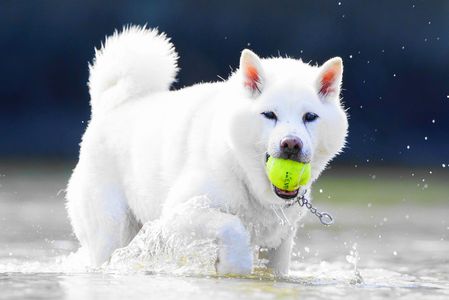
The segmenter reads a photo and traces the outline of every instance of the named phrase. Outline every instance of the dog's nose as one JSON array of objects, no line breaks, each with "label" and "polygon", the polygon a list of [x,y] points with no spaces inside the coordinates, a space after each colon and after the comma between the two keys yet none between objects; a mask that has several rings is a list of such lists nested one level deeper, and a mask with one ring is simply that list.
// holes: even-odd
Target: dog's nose
[{"label": "dog's nose", "polygon": [[301,139],[295,136],[286,136],[281,140],[280,145],[281,151],[286,154],[291,155],[298,155],[301,151],[303,147],[303,143],[302,143]]}]

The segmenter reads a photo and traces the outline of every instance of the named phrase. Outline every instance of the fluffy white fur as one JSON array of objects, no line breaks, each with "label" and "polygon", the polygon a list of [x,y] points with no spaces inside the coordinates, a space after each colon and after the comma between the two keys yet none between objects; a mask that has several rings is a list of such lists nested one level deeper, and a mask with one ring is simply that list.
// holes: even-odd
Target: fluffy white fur
[{"label": "fluffy white fur", "polygon": [[[216,239],[219,249],[216,272],[246,274],[252,271],[253,249],[255,245],[268,248],[270,265],[278,275],[288,272],[291,250],[297,222],[306,212],[298,206],[286,207],[286,201],[276,196],[264,170],[266,152],[275,157],[280,151],[280,140],[287,135],[299,136],[303,143],[302,158],[311,161],[313,181],[317,178],[326,165],[343,147],[347,131],[347,118],[339,98],[342,73],[342,63],[340,58],[331,59],[320,67],[308,65],[299,60],[284,58],[261,59],[248,49],[242,52],[239,69],[227,81],[199,84],[176,91],[168,91],[177,71],[177,55],[167,38],[153,29],[130,27],[107,39],[104,47],[96,53],[89,82],[93,115],[82,140],[79,161],[69,182],[67,193],[67,208],[76,236],[89,253],[92,265],[99,265],[108,260],[113,251],[128,244],[145,222],[160,220],[164,226],[166,235],[184,233],[191,236]],[[320,118],[305,124],[302,116],[308,112],[316,113]],[[272,110],[279,117],[277,121],[267,119],[260,113]],[[282,209],[290,224],[280,224],[278,215]]]},{"label": "fluffy white fur", "polygon": [[150,30],[140,27],[126,27],[120,34],[116,32],[111,36],[107,38],[101,49],[97,50],[93,65],[90,65],[90,74],[89,83],[91,99],[92,114],[103,113],[125,101],[151,93],[168,90],[170,86],[174,81],[178,70],[177,63],[178,56],[172,43],[170,43],[165,34],[159,32],[155,29]]}]

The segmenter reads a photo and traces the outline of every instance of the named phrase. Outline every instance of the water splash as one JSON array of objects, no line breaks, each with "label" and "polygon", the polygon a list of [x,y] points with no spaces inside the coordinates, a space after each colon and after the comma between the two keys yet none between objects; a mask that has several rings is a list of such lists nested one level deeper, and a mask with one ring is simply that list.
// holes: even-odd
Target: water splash
[{"label": "water splash", "polygon": [[215,264],[217,260],[218,247],[215,241],[211,239],[195,239],[194,236],[178,235],[173,234],[168,237],[158,221],[146,223],[137,235],[128,246],[116,250],[112,255],[111,260],[102,267],[106,272],[137,272],[142,271],[152,273],[193,274],[197,274],[208,275],[215,274]]},{"label": "water splash", "polygon": [[273,204],[270,206],[274,213],[277,218],[280,225],[283,226],[290,223],[281,207],[277,205]]},{"label": "water splash", "polygon": [[365,282],[364,281],[361,275],[357,266],[359,261],[360,261],[360,257],[358,252],[357,249],[357,243],[354,243],[351,248],[349,255],[346,256],[346,261],[350,263],[353,267],[354,277],[350,280],[350,284],[362,284]]},{"label": "water splash", "polygon": [[88,253],[84,248],[80,248],[78,251],[65,255],[41,257],[39,260],[34,257],[30,259],[12,257],[7,259],[0,259],[0,273],[21,273],[25,274],[36,273],[65,273],[69,274],[74,273],[90,273],[97,272],[96,268],[89,267]]}]

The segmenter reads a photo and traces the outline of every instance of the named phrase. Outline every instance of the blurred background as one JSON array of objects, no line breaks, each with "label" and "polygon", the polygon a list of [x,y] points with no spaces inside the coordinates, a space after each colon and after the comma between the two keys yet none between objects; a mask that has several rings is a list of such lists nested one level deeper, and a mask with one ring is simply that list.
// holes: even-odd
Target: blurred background
[{"label": "blurred background", "polygon": [[343,166],[337,170],[340,179],[344,170],[354,175],[354,180],[380,180],[401,179],[418,188],[428,187],[429,181],[443,178],[449,171],[449,107],[449,2],[444,0],[422,1],[405,0],[357,1],[239,1],[231,0],[218,2],[204,1],[19,1],[1,0],[0,5],[0,97],[2,104],[0,113],[0,174],[6,174],[5,168],[39,162],[45,167],[58,166],[69,172],[76,162],[80,139],[89,119],[88,63],[106,36],[128,24],[147,24],[167,33],[172,39],[180,56],[180,71],[175,89],[203,81],[218,81],[220,76],[226,78],[238,65],[240,50],[250,48],[262,56],[285,55],[320,64],[332,56],[342,56],[345,65],[343,98],[350,114],[350,131],[347,148],[331,166]]},{"label": "blurred background", "polygon": [[226,78],[238,65],[240,51],[247,47],[262,56],[287,55],[320,64],[332,56],[342,56],[345,65],[343,97],[351,117],[348,147],[338,161],[343,164],[417,166],[440,168],[449,161],[449,2],[444,0],[422,1],[403,0],[395,1],[264,1],[109,1],[19,1],[1,0],[0,5],[0,97],[2,101],[0,112],[0,158],[5,159],[49,159],[76,160],[81,135],[89,119],[88,70],[88,63],[94,57],[94,48],[99,47],[106,36],[128,24],[147,24],[167,33],[172,39],[180,56],[180,71],[175,89],[201,81],[215,81],[220,76]]},{"label": "blurred background", "polygon": [[446,185],[449,174],[449,100],[449,2],[444,0],[422,1],[405,0],[357,1],[239,1],[231,0],[218,2],[206,1],[20,1],[0,0],[0,100],[0,175],[0,184],[12,179],[15,173],[40,177],[44,169],[60,173],[62,189],[77,159],[80,139],[89,119],[88,64],[106,36],[128,24],[147,24],[167,33],[172,39],[180,56],[180,71],[175,89],[203,81],[214,81],[227,76],[237,67],[241,50],[249,47],[261,56],[286,55],[319,64],[334,56],[342,56],[344,63],[343,98],[350,116],[350,131],[347,148],[332,164],[316,190],[325,191],[321,198],[353,199],[357,201],[401,201],[408,199],[448,200]]},{"label": "blurred background", "polygon": [[[0,0],[0,246],[0,272],[17,272],[16,263],[69,252],[77,248],[64,208],[64,190],[72,169],[76,163],[81,137],[89,120],[88,63],[106,36],[130,23],[157,27],[171,37],[180,56],[180,71],[175,89],[203,81],[215,81],[226,77],[237,67],[241,49],[250,48],[263,57],[286,55],[319,65],[333,56],[342,56],[344,63],[343,98],[350,117],[350,131],[347,148],[331,165],[314,186],[315,202],[320,208],[329,209],[337,220],[335,225],[325,229],[310,215],[307,230],[300,232],[297,258],[302,262],[345,261],[344,256],[358,243],[363,267],[382,267],[404,273],[420,274],[425,278],[439,278],[434,282],[448,282],[449,188],[449,0],[383,0],[371,1],[349,0],[312,0],[290,1],[243,0],[209,1],[202,0],[144,1],[95,0],[89,1],[41,0]],[[370,273],[366,268],[362,275],[366,278]],[[385,286],[391,281],[387,272]]]}]

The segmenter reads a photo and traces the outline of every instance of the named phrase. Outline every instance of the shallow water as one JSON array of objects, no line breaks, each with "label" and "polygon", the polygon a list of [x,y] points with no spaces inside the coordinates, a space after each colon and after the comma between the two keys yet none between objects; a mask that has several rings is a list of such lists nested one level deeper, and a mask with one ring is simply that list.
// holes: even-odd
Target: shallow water
[{"label": "shallow water", "polygon": [[0,199],[0,299],[42,298],[97,299],[149,298],[154,299],[284,299],[305,297],[309,299],[341,299],[356,298],[382,299],[389,297],[396,299],[449,299],[449,206],[443,202],[429,206],[403,203],[395,206],[359,205],[333,205],[316,201],[317,205],[332,212],[337,224],[325,229],[311,216],[307,217],[297,237],[290,274],[284,278],[274,278],[264,267],[257,268],[254,274],[244,278],[215,276],[204,253],[193,268],[161,262],[127,266],[127,268],[110,267],[99,270],[87,270],[76,256],[69,254],[78,248],[65,214],[63,196],[56,193],[64,187],[67,174],[54,172],[25,175],[12,173],[1,180]]}]

